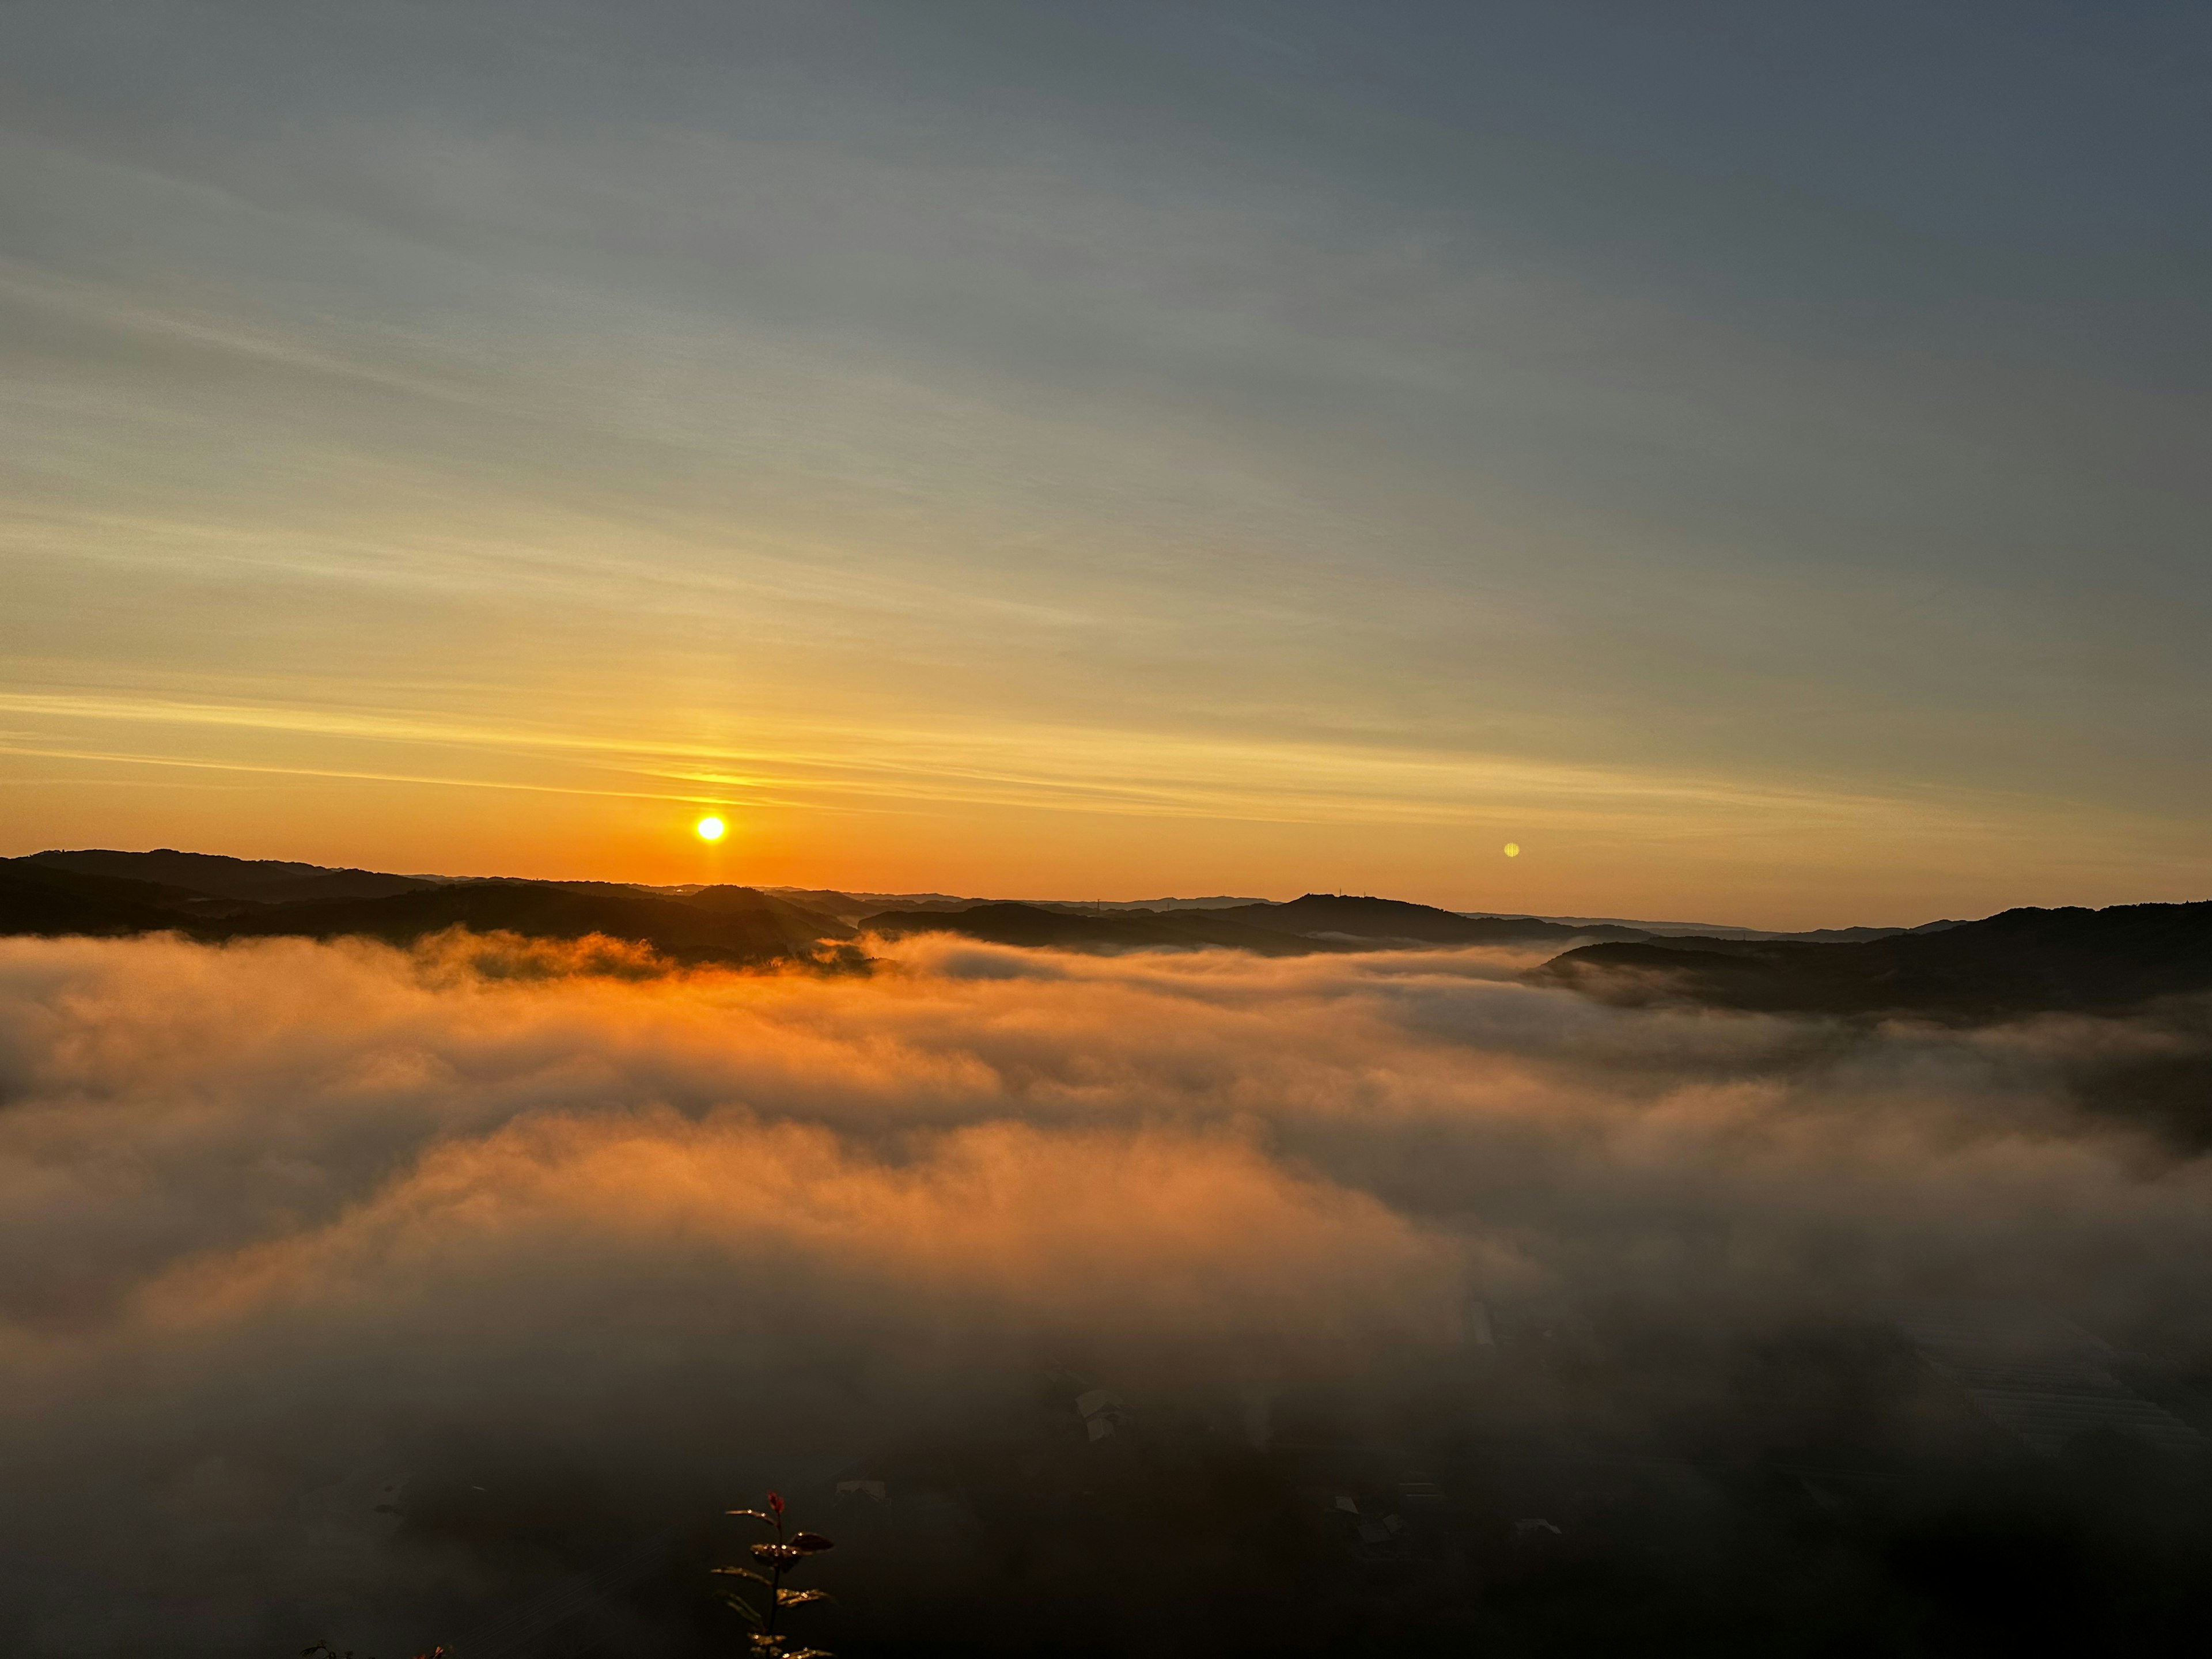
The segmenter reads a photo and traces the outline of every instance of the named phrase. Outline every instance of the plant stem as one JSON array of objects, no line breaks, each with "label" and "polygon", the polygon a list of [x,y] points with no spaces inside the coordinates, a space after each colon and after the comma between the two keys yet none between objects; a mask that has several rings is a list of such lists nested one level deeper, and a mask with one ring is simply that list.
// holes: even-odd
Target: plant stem
[{"label": "plant stem", "polygon": [[[781,1604],[781,1580],[784,1565],[781,1553],[772,1565],[771,1577],[771,1597],[768,1614],[766,1633],[772,1636],[775,1633],[777,1619]],[[784,1516],[779,1510],[775,1517],[777,1541],[780,1549],[785,1541]]]}]

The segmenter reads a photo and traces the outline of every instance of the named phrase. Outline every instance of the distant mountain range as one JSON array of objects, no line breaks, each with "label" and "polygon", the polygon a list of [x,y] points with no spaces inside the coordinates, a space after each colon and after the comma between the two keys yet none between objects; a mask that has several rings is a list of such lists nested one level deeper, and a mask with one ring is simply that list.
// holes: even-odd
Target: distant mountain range
[{"label": "distant mountain range", "polygon": [[355,934],[404,942],[456,926],[563,939],[598,933],[647,943],[682,959],[754,963],[810,957],[865,933],[890,938],[939,931],[1008,945],[1099,951],[1226,947],[1272,955],[1444,945],[1646,939],[1653,935],[1620,925],[1574,927],[1529,918],[1479,917],[1383,898],[1310,894],[1287,904],[1227,898],[1160,901],[1156,907],[1079,902],[1002,902],[940,895],[855,895],[827,890],[762,890],[732,886],[650,888],[612,884],[404,875],[167,850],[138,853],[98,849],[46,852],[0,862],[0,932],[111,934],[176,930],[200,938]]},{"label": "distant mountain range", "polygon": [[892,909],[866,919],[867,931],[890,937],[928,932],[950,932],[1006,945],[1097,950],[1209,947],[1241,949],[1269,955],[1444,945],[1645,939],[1653,936],[1633,928],[1609,926],[1580,928],[1527,918],[1475,918],[1426,906],[1375,897],[1309,894],[1284,904],[1257,901],[1219,908],[1099,912],[1076,906],[1012,902],[978,902],[957,910]]},{"label": "distant mountain range", "polygon": [[1231,896],[1170,897],[1143,901],[1050,900],[1002,901],[935,893],[896,894],[769,886],[761,890],[851,921],[893,911],[956,912],[986,904],[1015,902],[1042,908],[1090,914],[1139,911],[1208,910],[1267,903],[1264,899]]},{"label": "distant mountain range", "polygon": [[2114,1011],[2212,987],[2212,902],[2008,912],[1976,922],[1938,921],[1915,929],[1844,928],[1784,936],[1738,928],[1684,935],[1686,925],[1463,913],[1374,896],[1311,893],[1285,903],[1224,897],[1109,905],[1077,901],[998,902],[940,894],[891,895],[723,885],[653,888],[617,884],[406,875],[165,850],[58,850],[0,861],[0,933],[115,935],[173,930],[198,939],[359,935],[403,943],[456,927],[563,939],[598,934],[645,943],[677,960],[742,963],[859,958],[855,940],[943,932],[1006,945],[1100,951],[1217,948],[1270,956],[1491,945],[1560,948],[1531,978],[1613,1001],[1856,1016],[1901,1013],[1978,1021],[2049,1010]]},{"label": "distant mountain range", "polygon": [[[1030,899],[1006,902],[936,893],[895,894],[772,887],[762,890],[852,922],[894,914],[964,912],[1006,905],[1086,915],[1200,910],[1218,913],[1279,907],[1261,898],[1222,896],[1133,901]],[[1516,935],[1527,939],[1574,937],[1607,939],[1696,936],[1749,940],[1795,939],[1814,942],[1848,942],[1886,937],[1910,931],[1935,931],[1957,924],[1948,921],[1932,921],[1915,929],[1893,927],[1857,927],[1796,932],[1762,930],[1729,925],[1473,911],[1431,911],[1430,907],[1411,906],[1411,909],[1484,921],[1549,924]],[[1074,932],[1054,943],[1078,946],[1087,939],[1102,942],[1109,936]],[[1332,896],[1309,895],[1303,903]],[[1424,942],[1449,942],[1422,936]]]},{"label": "distant mountain range", "polygon": [[[1530,917],[1515,915],[1504,919],[1543,921],[1564,925],[1583,933],[1594,927],[1624,927],[1650,937],[1692,937],[1747,941],[1791,940],[1812,943],[1856,943],[1910,933],[1933,933],[1960,925],[1955,920],[1942,920],[1911,927],[1858,926],[1800,931],[1763,930],[1733,925],[1555,915]],[[1506,913],[1463,913],[1473,915],[1502,915]]]}]

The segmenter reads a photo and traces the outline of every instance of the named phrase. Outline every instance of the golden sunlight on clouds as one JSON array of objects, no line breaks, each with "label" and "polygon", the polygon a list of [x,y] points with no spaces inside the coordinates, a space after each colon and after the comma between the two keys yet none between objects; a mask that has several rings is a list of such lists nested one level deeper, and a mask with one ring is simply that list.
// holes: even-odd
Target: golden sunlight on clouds
[{"label": "golden sunlight on clouds", "polygon": [[[2088,1057],[2160,1053],[2175,1034],[2152,1023],[2051,1023],[1960,1031],[1613,1007],[1526,982],[1527,956],[1479,950],[1268,959],[1226,951],[1091,958],[921,939],[866,976],[683,970],[617,941],[532,941],[452,933],[403,951],[370,942],[0,939],[0,1458],[22,1499],[0,1513],[0,1648],[82,1607],[145,1638],[98,1652],[255,1651],[221,1636],[209,1562],[251,1562],[223,1580],[365,1620],[416,1584],[379,1552],[378,1483],[550,1448],[617,1494],[681,1489],[702,1469],[828,1468],[1024,1410],[1048,1365],[1095,1370],[1155,1414],[1186,1408],[1232,1422],[1285,1388],[1346,1401],[1346,1416],[1414,1410],[1436,1380],[1498,1432],[1656,1433],[1698,1380],[1715,1333],[1806,1328],[1902,1296],[2051,1294],[2110,1329],[2202,1328],[2212,1247],[2212,1167],[2070,1107],[2065,1077]],[[1673,1381],[1609,1392],[1483,1393],[1467,1375],[1470,1303],[1609,1310],[1638,1355],[1689,1355]],[[211,1526],[201,1480],[235,1498]]]}]

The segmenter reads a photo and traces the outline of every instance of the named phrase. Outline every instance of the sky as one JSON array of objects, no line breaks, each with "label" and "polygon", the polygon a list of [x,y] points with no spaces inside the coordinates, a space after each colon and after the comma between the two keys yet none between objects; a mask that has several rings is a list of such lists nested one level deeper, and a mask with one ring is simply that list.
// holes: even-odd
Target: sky
[{"label": "sky", "polygon": [[[1911,922],[2021,905],[2199,899],[2212,892],[2211,559],[2212,15],[2196,6],[937,3],[15,3],[0,21],[0,848],[160,846],[405,870],[1093,897],[1350,890],[1467,908],[1801,926]],[[689,828],[710,809],[732,826],[711,850]]]}]

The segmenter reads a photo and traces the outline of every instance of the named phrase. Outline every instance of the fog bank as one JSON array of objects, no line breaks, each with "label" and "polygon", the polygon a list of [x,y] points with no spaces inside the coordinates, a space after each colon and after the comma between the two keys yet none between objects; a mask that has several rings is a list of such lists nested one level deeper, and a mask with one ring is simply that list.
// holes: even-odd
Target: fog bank
[{"label": "fog bank", "polygon": [[[2084,1058],[2160,1053],[2166,1026],[2059,1018],[1976,1032],[1603,1006],[1519,980],[1534,959],[1484,951],[1264,960],[1228,954],[1086,957],[914,939],[868,976],[674,971],[629,947],[448,936],[408,952],[363,943],[0,940],[0,1456],[14,1501],[0,1527],[0,1647],[27,1653],[287,1652],[322,1634],[372,1652],[405,1652],[772,1484],[828,1500],[834,1480],[915,1468],[882,1512],[939,1516],[922,1532],[950,1565],[926,1591],[856,1546],[834,1559],[856,1653],[917,1613],[1030,1584],[976,1627],[1013,1645],[1086,1603],[1079,1572],[1008,1565],[957,1448],[1030,1431],[1105,1456],[1054,1389],[1106,1387],[1153,1473],[1247,1456],[1290,1491],[1297,1445],[1442,1448],[1466,1438],[1709,1449],[1766,1455],[1742,1413],[1746,1355],[1881,1331],[1901,1301],[2024,1299],[2185,1373],[2212,1366],[2212,1168],[2185,1146],[2080,1103]],[[630,1652],[690,1653],[713,1628],[669,1591],[602,1596],[599,1638]],[[1219,1601],[1268,1583],[1265,1523],[1222,1528]],[[1172,1651],[1226,1645],[1180,1626],[1135,1644]],[[1551,1356],[1534,1370],[1482,1366],[1516,1347]],[[1805,1432],[1795,1405],[1774,1412],[1773,1445]]]}]

